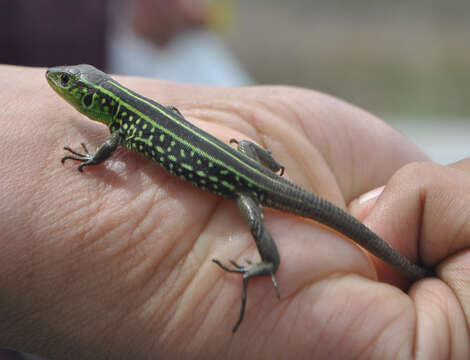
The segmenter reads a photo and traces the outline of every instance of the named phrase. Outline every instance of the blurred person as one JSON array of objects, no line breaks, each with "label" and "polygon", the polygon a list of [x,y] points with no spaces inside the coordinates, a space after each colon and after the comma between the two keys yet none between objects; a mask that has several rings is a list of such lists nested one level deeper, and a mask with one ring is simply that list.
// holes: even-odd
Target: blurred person
[{"label": "blurred person", "polygon": [[45,66],[85,63],[91,64],[107,72],[165,78],[170,80],[219,85],[247,85],[251,80],[213,30],[224,21],[223,11],[216,11],[224,1],[215,6],[202,0],[105,0],[101,1],[85,0],[78,2],[64,2],[57,0],[20,0],[14,1],[0,0],[0,63],[29,66]]},{"label": "blurred person", "polygon": [[188,82],[208,85],[239,86],[253,84],[252,80],[233,55],[219,35],[219,32],[227,30],[233,21],[233,9],[229,0],[208,1],[204,0],[123,0],[114,2],[110,12],[111,23],[109,35],[109,71],[114,73],[152,77],[181,82]]},{"label": "blurred person", "polygon": [[208,15],[208,7],[206,1],[196,0],[175,0],[171,1],[165,0],[130,0],[133,4],[132,27],[135,33],[151,41],[159,46],[163,46],[169,42],[173,37],[181,32],[190,28],[206,26],[209,20]]},{"label": "blurred person", "polygon": [[[14,1],[0,0],[0,43],[2,51],[0,53],[0,63],[30,66],[50,66],[54,64],[89,63],[106,71],[107,59],[107,35],[109,22],[108,7],[119,6],[119,1],[110,2],[106,0],[99,1],[87,0],[72,3],[55,0],[18,0]],[[163,47],[174,35],[191,26],[203,26],[206,22],[206,9],[201,1],[134,0],[133,5],[134,13],[132,17],[133,28],[139,36],[149,39],[154,43]]]}]

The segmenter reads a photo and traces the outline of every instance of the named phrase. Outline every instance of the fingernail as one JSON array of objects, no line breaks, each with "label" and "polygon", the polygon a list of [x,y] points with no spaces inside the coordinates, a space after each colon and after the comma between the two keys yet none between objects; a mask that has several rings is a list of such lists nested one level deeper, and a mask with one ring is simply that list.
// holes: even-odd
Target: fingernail
[{"label": "fingernail", "polygon": [[358,203],[361,205],[369,201],[378,197],[383,191],[385,187],[386,186],[382,186],[368,192],[361,195],[358,200]]}]

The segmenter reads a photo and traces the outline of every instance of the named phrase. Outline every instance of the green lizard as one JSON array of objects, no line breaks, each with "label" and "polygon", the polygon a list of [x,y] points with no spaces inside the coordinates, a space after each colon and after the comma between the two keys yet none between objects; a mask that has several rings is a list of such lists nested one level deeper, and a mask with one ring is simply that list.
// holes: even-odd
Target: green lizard
[{"label": "green lizard", "polygon": [[241,306],[238,320],[233,328],[234,333],[243,320],[247,296],[247,286],[250,278],[267,275],[271,277],[277,296],[280,297],[275,275],[281,261],[275,242],[264,226],[262,205],[292,213],[315,220],[345,235],[381,259],[390,264],[410,279],[415,280],[432,275],[432,271],[418,266],[393,248],[358,220],[326,200],[283,178],[284,167],[277,162],[269,151],[249,141],[229,141],[238,145],[236,149],[192,124],[174,106],[165,106],[131,91],[114,80],[108,75],[89,65],[72,66],[54,67],[47,70],[46,77],[52,88],[63,98],[79,111],[91,119],[104,123],[109,127],[111,134],[94,153],[90,153],[82,142],[83,152],[79,152],[67,147],[63,148],[70,153],[62,158],[62,162],[68,159],[79,161],[78,170],[82,171],[85,166],[100,164],[111,156],[118,146],[122,145],[156,162],[171,173],[196,186],[235,201],[241,214],[249,226],[262,261],[242,266],[230,259],[232,266],[227,266],[216,259],[212,260],[224,270],[242,274],[243,281]]}]

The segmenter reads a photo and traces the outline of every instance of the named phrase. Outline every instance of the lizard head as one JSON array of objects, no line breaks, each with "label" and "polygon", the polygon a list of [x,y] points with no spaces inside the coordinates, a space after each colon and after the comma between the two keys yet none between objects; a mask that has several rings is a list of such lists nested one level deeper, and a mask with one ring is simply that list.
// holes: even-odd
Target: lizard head
[{"label": "lizard head", "polygon": [[83,65],[50,67],[46,72],[46,79],[55,92],[57,93],[65,100],[79,111],[91,119],[95,120],[108,124],[112,123],[113,115],[117,108],[117,103],[108,95],[102,90],[106,90],[102,86],[104,83],[111,79],[108,75],[101,71],[90,65],[82,64]]}]

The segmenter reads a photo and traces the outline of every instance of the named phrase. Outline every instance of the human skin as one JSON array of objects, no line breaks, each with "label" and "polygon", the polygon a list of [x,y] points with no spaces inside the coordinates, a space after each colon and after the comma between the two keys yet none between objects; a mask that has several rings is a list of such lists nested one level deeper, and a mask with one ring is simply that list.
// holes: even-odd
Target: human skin
[{"label": "human skin", "polygon": [[[278,245],[282,263],[276,275],[282,296],[277,300],[269,277],[250,280],[246,316],[236,335],[230,331],[238,316],[242,278],[219,269],[210,259],[259,259],[253,240],[234,203],[198,189],[170,175],[150,161],[123,148],[101,166],[89,167],[79,174],[73,161],[60,164],[64,145],[79,149],[80,141],[95,149],[109,135],[106,126],[87,119],[58,97],[47,84],[43,69],[0,66],[0,138],[0,158],[2,165],[0,191],[0,346],[38,354],[51,359],[200,359],[285,359],[415,358],[420,359],[469,358],[468,326],[470,214],[468,160],[447,168],[428,163],[426,157],[416,146],[377,118],[341,101],[310,90],[283,87],[215,88],[145,79],[116,77],[122,84],[165,105],[175,105],[189,120],[227,142],[230,138],[250,139],[272,150],[291,180],[345,208],[352,200],[351,211],[388,242],[413,260],[437,268],[437,276],[410,285],[388,267],[348,240],[312,221],[265,208],[265,223]],[[385,184],[384,194],[363,204],[355,201],[361,194]]]}]

